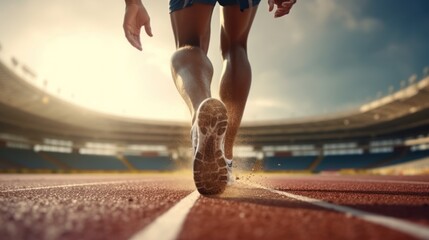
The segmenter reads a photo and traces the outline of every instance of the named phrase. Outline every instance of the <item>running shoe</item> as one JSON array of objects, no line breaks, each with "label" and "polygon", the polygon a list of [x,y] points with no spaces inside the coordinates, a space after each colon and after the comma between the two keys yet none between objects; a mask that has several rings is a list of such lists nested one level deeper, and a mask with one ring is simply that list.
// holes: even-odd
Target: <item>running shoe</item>
[{"label": "running shoe", "polygon": [[223,192],[228,182],[228,169],[224,154],[224,141],[227,125],[227,111],[224,104],[219,100],[212,98],[208,98],[201,103],[196,114],[196,119],[191,131],[194,150],[193,175],[195,184],[197,189],[201,194],[206,195],[219,194]]},{"label": "running shoe", "polygon": [[227,184],[228,186],[233,184],[235,182],[235,178],[232,172],[232,160],[228,159],[225,158],[226,166],[227,166],[228,176]]}]

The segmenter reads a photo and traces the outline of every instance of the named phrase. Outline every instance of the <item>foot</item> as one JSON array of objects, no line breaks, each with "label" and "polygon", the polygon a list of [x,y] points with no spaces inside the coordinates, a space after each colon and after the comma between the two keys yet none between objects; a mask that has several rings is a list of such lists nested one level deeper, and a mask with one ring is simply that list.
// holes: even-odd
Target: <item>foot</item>
[{"label": "foot", "polygon": [[228,182],[228,173],[227,164],[224,155],[224,139],[227,126],[227,111],[223,103],[217,99],[209,98],[201,102],[196,114],[196,119],[191,131],[194,150],[194,156],[193,169],[195,185],[200,193],[206,195],[215,194],[219,194],[223,192]]}]

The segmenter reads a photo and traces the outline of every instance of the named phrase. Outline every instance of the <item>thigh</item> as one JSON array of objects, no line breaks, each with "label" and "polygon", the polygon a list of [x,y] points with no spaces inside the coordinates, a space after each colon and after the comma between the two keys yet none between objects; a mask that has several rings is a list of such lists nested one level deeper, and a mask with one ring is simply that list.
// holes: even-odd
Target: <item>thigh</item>
[{"label": "thigh", "polygon": [[[191,6],[195,3],[199,3],[213,5],[213,6],[219,1],[217,0],[169,0],[169,7],[170,13],[171,13],[178,10]],[[225,0],[228,1],[238,1],[236,0]]]},{"label": "thigh", "polygon": [[221,31],[221,44],[222,48],[231,44],[238,44],[246,46],[247,42],[248,35],[252,25],[257,10],[257,6],[253,6],[242,11],[240,5],[236,4],[234,5],[229,5],[222,7],[221,18],[221,24],[222,22]]},{"label": "thigh", "polygon": [[223,6],[238,5],[240,6],[240,10],[243,11],[246,9],[258,6],[261,1],[262,0],[217,0],[218,3]]},{"label": "thigh", "polygon": [[185,46],[193,46],[200,47],[203,51],[207,53],[209,44],[210,34],[210,28],[211,18],[214,6],[215,5],[210,4],[194,3],[192,5],[170,13],[171,22],[176,43],[176,49]]}]

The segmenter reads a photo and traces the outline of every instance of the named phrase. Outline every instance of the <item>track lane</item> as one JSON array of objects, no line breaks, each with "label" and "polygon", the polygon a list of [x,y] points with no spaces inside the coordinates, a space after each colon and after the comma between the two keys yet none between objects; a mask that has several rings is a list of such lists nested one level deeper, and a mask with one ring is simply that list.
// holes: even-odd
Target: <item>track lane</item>
[{"label": "track lane", "polygon": [[[27,239],[31,238],[44,239],[126,239],[154,224],[159,217],[170,211],[181,201],[195,189],[190,175],[165,174],[139,175],[42,175],[11,178],[3,182],[5,176],[0,176],[0,189],[10,189],[0,193],[0,235],[12,239]],[[222,196],[197,197],[194,204],[189,205],[189,215],[183,217],[182,223],[170,222],[171,226],[177,225],[177,239],[306,239],[310,238],[323,239],[415,239],[412,236],[362,220],[351,215],[320,207],[255,187],[244,187],[239,184],[229,188]],[[386,203],[403,203],[402,209],[410,212],[411,217],[398,216],[408,221],[428,220],[421,206],[414,209],[413,204],[426,202],[424,179],[402,178],[379,178],[369,179],[364,176],[295,176],[264,175],[251,177],[253,181],[268,187],[307,196],[315,194],[322,199],[342,195],[342,201],[326,200],[335,204],[342,204],[363,210],[359,204],[346,205],[358,196],[363,206],[379,208],[377,201],[387,198]],[[381,210],[389,212],[398,208],[393,204],[390,209],[381,204]],[[369,191],[375,187],[380,192],[376,194]],[[161,234],[167,232],[169,227],[162,229]],[[28,185],[38,189],[27,189]],[[366,208],[370,212],[378,212]]]},{"label": "track lane", "polygon": [[71,174],[3,174],[5,175],[0,174],[0,192],[12,191],[20,189],[27,189],[48,188],[54,186],[88,184],[93,184],[105,182],[136,181],[134,180],[145,181],[156,181],[166,179],[162,174],[145,174],[143,180],[140,174]]},{"label": "track lane", "polygon": [[290,193],[290,192],[281,191],[273,189],[258,184],[246,183],[250,186],[264,189],[277,194],[281,195],[304,202],[317,206],[324,208],[329,209],[343,213],[347,216],[352,216],[365,221],[389,228],[389,229],[401,232],[420,239],[429,239],[429,228],[423,225],[415,224],[411,222],[402,220],[400,219],[364,211],[349,207],[335,204],[320,200],[320,199],[311,198],[300,195]]},{"label": "track lane", "polygon": [[392,239],[416,239],[409,235],[384,227],[335,211],[319,207],[256,187],[240,187],[227,188],[227,190],[223,195],[216,197],[206,197],[202,196],[191,210],[178,237],[180,240],[190,239],[266,239]]},{"label": "track lane", "polygon": [[288,180],[292,181],[296,180],[303,181],[324,181],[347,182],[359,182],[376,183],[380,183],[409,184],[414,184],[429,185],[429,175],[415,176],[393,176],[371,175],[348,175],[328,174],[308,175],[310,174],[296,175],[274,174],[263,174],[258,176],[260,179],[263,178],[272,180],[277,179],[284,181]]},{"label": "track lane", "polygon": [[383,215],[402,219],[425,225],[429,227],[429,184],[398,183],[389,181],[383,182],[379,179],[373,182],[366,181],[367,176],[355,176],[355,179],[334,178],[322,176],[315,176],[310,179],[304,178],[296,178],[292,179],[277,177],[265,180],[265,184],[270,187],[278,190],[321,200],[362,210]]},{"label": "track lane", "polygon": [[176,204],[165,213],[157,218],[150,224],[143,229],[132,236],[129,240],[173,240],[177,238],[178,233],[182,230],[183,224],[190,210],[194,205],[196,201],[200,198],[199,191],[195,190]]},{"label": "track lane", "polygon": [[[177,202],[191,192],[193,183],[187,179],[177,179],[171,178],[163,180],[134,176],[134,181],[109,184],[95,184],[70,187],[59,187],[7,192],[0,193],[0,236],[4,239],[110,239],[127,239],[153,221],[160,215],[169,209]],[[114,183],[116,177],[110,178]],[[103,182],[107,179],[102,176]]]}]

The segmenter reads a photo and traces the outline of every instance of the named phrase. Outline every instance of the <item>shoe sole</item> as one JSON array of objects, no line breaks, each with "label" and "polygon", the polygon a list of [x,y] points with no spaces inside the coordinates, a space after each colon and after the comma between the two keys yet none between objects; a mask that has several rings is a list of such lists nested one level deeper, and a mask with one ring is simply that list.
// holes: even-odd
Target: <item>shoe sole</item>
[{"label": "shoe sole", "polygon": [[193,169],[195,185],[200,194],[207,195],[219,194],[223,192],[228,182],[227,169],[222,146],[223,142],[222,143],[227,127],[227,111],[223,103],[215,99],[209,99],[200,106],[197,115],[197,124],[199,133],[198,146],[195,153]]}]

